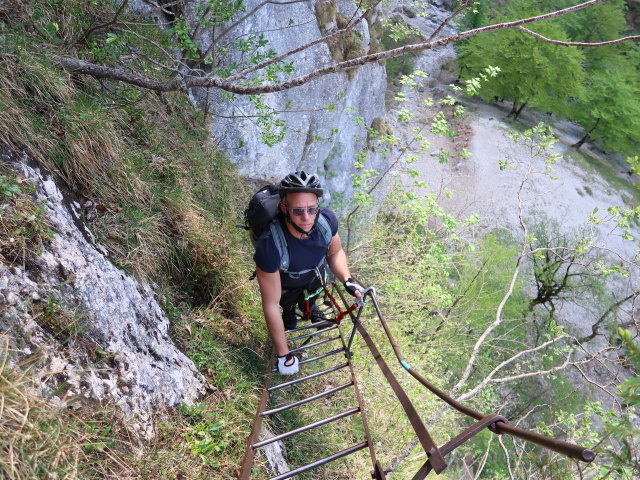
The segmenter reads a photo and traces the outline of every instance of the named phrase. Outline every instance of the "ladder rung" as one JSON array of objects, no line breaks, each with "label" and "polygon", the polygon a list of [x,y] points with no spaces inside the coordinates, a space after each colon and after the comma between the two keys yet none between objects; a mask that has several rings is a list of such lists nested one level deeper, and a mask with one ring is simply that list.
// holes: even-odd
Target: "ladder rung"
[{"label": "ladder rung", "polygon": [[285,331],[285,333],[290,333],[300,331],[311,328],[326,327],[333,325],[337,325],[333,322],[331,322],[326,320],[324,321],[313,323],[311,323],[307,325],[293,329]]},{"label": "ladder rung", "polygon": [[318,467],[361,450],[368,446],[368,442],[363,442],[329,456],[317,461],[308,464],[272,478],[269,480],[284,480]]},{"label": "ladder rung", "polygon": [[290,343],[291,342],[299,340],[305,338],[310,337],[326,332],[333,330],[338,328],[338,325],[332,325],[332,326],[318,330],[318,331],[302,335],[297,337],[287,339]]},{"label": "ladder rung", "polygon": [[[314,362],[323,358],[329,357],[337,353],[344,352],[344,348],[339,348],[336,350],[331,350],[330,352],[324,353],[316,357],[310,358],[305,359],[307,360],[300,360],[297,365],[304,365],[305,363],[309,363]],[[315,343],[310,345],[307,345],[307,347],[311,347],[314,345],[319,345],[319,343]],[[275,368],[270,372],[277,372],[279,369]],[[327,342],[336,339],[334,338],[330,338]],[[295,350],[290,350],[291,353]],[[324,340],[321,342],[323,343],[326,341]],[[340,338],[339,336],[335,338]]]},{"label": "ladder rung", "polygon": [[290,350],[290,352],[294,352],[293,353],[316,346],[336,340],[338,340],[342,337],[339,336],[335,336],[337,337],[333,337],[321,340],[317,342],[308,344],[304,346],[298,347]]},{"label": "ladder rung", "polygon": [[[289,353],[294,353],[302,351],[306,349],[326,343],[336,340],[340,339],[340,336],[339,336],[326,339],[300,347],[294,349],[290,349]],[[299,362],[299,364],[308,363],[308,362],[317,359],[324,357],[315,357],[315,358],[304,361]],[[271,370],[273,372],[277,372],[278,370],[276,367]],[[330,353],[336,353],[337,351],[334,351]],[[342,351],[342,349],[338,350],[338,351]]]},{"label": "ladder rung", "polygon": [[352,415],[359,412],[361,408],[357,407],[347,411],[336,415],[307,425],[273,437],[267,439],[252,445],[253,450],[262,447],[275,442],[312,429],[338,420]]},{"label": "ladder rung", "polygon": [[300,378],[287,382],[270,387],[268,389],[269,392],[285,387],[305,381],[314,378],[319,377],[332,372],[339,370],[348,366],[348,362],[335,367]]},{"label": "ladder rung", "polygon": [[344,348],[340,348],[312,358],[304,360],[299,362],[299,365],[307,364],[320,359],[328,357],[341,352],[344,352],[345,350]]},{"label": "ladder rung", "polygon": [[265,411],[259,414],[262,416],[265,416],[280,412],[318,399],[329,396],[332,394],[354,385],[353,381],[348,383],[334,388],[321,393],[295,402],[285,406],[280,407]]}]

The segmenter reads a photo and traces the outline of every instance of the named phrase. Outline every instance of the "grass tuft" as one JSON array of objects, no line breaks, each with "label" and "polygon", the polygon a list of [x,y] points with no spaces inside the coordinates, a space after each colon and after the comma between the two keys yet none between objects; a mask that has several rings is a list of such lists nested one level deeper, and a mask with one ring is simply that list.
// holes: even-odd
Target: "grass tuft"
[{"label": "grass tuft", "polygon": [[103,413],[89,413],[91,409],[79,409],[72,413],[64,400],[51,401],[36,394],[40,387],[38,378],[30,376],[29,371],[10,368],[9,338],[0,335],[0,432],[0,477],[7,479],[50,479],[105,478],[105,468],[111,469],[122,461],[115,447],[120,441],[113,436],[114,419],[110,419]]},{"label": "grass tuft", "polygon": [[24,268],[29,255],[37,254],[45,243],[49,240],[52,233],[49,224],[44,216],[44,208],[32,199],[30,195],[33,191],[32,185],[25,179],[18,176],[4,164],[0,164],[0,261],[8,266],[19,265]]}]

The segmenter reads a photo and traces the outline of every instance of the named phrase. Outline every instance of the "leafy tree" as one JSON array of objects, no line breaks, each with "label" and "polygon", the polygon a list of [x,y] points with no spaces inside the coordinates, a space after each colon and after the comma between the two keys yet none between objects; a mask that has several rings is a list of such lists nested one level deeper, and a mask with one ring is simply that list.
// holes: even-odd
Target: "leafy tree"
[{"label": "leafy tree", "polygon": [[[537,41],[514,30],[505,30],[471,38],[459,47],[460,55],[459,59],[463,80],[474,76],[488,64],[500,68],[500,74],[488,82],[481,92],[482,98],[488,101],[498,98],[510,100],[514,104],[510,115],[517,117],[525,106],[529,105],[544,111],[553,111],[560,114],[565,112],[570,98],[582,96],[582,83],[584,79],[582,64],[584,57],[578,49],[573,47],[568,48]],[[537,30],[546,36],[562,39],[568,39],[566,35],[558,26],[546,24]]]},{"label": "leafy tree", "polygon": [[637,100],[640,96],[640,82],[637,78],[637,72],[623,64],[613,65],[607,70],[599,70],[588,77],[584,96],[571,104],[571,117],[585,127],[585,134],[574,146],[579,149],[588,139],[599,140],[605,148],[615,151],[631,153],[636,150],[640,141],[640,104]]},{"label": "leafy tree", "polygon": [[[557,20],[571,40],[577,42],[601,42],[617,38],[629,29],[625,16],[626,6],[624,0],[614,0],[602,4],[596,5],[592,8]],[[627,44],[618,44],[597,48],[590,48],[582,49],[586,58],[585,68],[589,72],[604,68],[612,63],[612,58],[628,50],[631,45]]]},{"label": "leafy tree", "polygon": [[537,305],[543,305],[553,318],[557,302],[570,297],[574,297],[582,292],[588,292],[588,296],[594,297],[602,287],[601,275],[591,265],[597,260],[585,254],[586,252],[579,248],[580,237],[560,232],[560,227],[557,221],[547,218],[542,213],[537,213],[535,222],[531,228],[533,237],[532,244],[532,253],[530,257],[535,285],[535,297],[531,299],[529,307],[533,310]]}]

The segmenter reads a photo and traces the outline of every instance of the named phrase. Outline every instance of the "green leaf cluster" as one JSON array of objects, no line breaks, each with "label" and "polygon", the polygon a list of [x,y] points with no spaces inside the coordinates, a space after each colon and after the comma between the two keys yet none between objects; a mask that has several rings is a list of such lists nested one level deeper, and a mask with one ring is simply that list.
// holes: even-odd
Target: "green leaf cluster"
[{"label": "green leaf cluster", "polygon": [[[475,36],[459,44],[459,65],[462,79],[471,78],[487,65],[500,67],[501,74],[490,81],[481,90],[481,97],[487,101],[502,100],[513,102],[512,114],[517,116],[525,105],[576,121],[584,128],[585,137],[577,146],[590,139],[600,142],[607,150],[632,155],[640,143],[640,76],[638,70],[640,47],[631,41],[602,47],[571,47],[555,45],[534,38],[516,29],[508,29]],[[534,23],[526,27],[553,40],[593,43],[616,39],[630,32],[625,18],[626,6],[624,0],[613,0],[555,19]],[[524,0],[512,0],[501,13],[490,12],[482,1],[466,18],[466,25],[478,27],[539,14],[574,4],[566,1],[554,2],[547,0],[533,4]]]}]

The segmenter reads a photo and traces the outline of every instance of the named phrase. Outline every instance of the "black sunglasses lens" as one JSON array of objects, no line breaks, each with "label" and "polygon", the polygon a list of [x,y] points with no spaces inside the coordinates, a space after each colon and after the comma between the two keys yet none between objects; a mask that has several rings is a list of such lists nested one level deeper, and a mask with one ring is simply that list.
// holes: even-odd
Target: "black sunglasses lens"
[{"label": "black sunglasses lens", "polygon": [[293,208],[291,209],[294,216],[302,216],[305,212],[306,211],[309,215],[313,215],[312,216],[317,214],[319,210],[319,207],[309,207],[307,208]]}]

